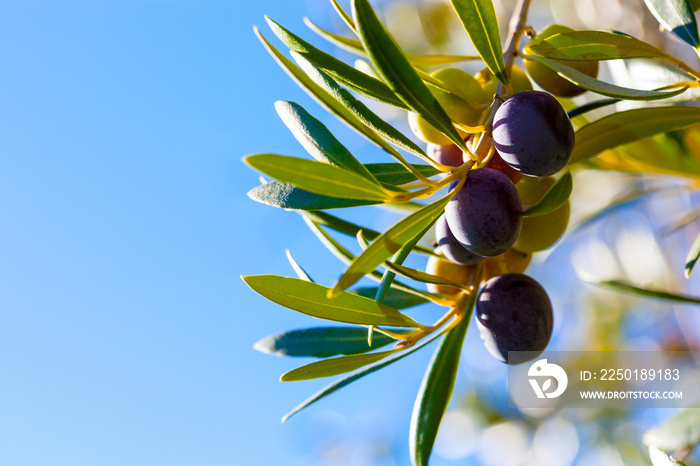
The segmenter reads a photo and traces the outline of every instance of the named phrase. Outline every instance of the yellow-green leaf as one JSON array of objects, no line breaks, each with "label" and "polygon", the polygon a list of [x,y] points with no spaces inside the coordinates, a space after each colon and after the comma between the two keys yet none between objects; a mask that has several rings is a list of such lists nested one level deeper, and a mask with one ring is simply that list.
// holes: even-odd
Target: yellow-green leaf
[{"label": "yellow-green leaf", "polygon": [[523,217],[535,217],[547,214],[556,210],[566,203],[572,193],[573,187],[573,180],[570,172],[567,171],[555,184],[551,186],[538,202],[530,207],[523,213]]},{"label": "yellow-green leaf", "polygon": [[697,22],[691,6],[688,0],[645,0],[647,7],[663,27],[687,43],[696,48],[700,45]]},{"label": "yellow-green leaf", "polygon": [[[292,370],[282,375],[279,381],[286,382],[306,380],[333,376],[349,372],[378,361],[398,351],[398,349],[375,353],[350,355],[327,359],[310,363]],[[365,344],[367,333],[365,329]]]}]

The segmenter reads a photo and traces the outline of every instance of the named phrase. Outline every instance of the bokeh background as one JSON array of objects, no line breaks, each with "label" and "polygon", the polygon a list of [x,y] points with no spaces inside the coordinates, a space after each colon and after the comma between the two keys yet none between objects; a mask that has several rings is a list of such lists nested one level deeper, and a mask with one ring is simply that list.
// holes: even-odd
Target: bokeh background
[{"label": "bokeh background", "polygon": [[[244,286],[239,275],[270,273],[293,276],[285,248],[320,282],[331,285],[343,267],[317,243],[298,215],[254,203],[245,194],[261,181],[240,159],[258,151],[303,156],[303,150],[277,117],[272,103],[279,99],[299,102],[326,125],[363,161],[386,161],[381,153],[323,111],[281,71],[253,36],[253,24],[273,39],[263,22],[265,13],[304,38],[345,59],[355,58],[320,41],[302,22],[304,16],[329,29],[345,33],[327,1],[26,0],[0,2],[0,219],[0,463],[10,465],[408,465],[408,429],[413,401],[432,349],[420,352],[335,394],[282,425],[279,417],[328,381],[279,384],[278,376],[300,363],[254,352],[253,342],[268,335],[319,323],[266,301]],[[682,279],[683,258],[698,229],[693,223],[668,235],[665,228],[695,204],[695,196],[686,193],[640,197],[591,221],[534,261],[529,272],[552,294],[557,324],[551,350],[697,348],[700,323],[695,309],[624,297],[584,285],[576,276],[582,271],[692,293],[698,278]],[[674,410],[531,412],[507,408],[504,366],[488,357],[474,331],[469,332],[454,396],[435,448],[432,465],[608,465],[649,464],[640,438],[645,429],[672,415]],[[661,46],[697,66],[697,59],[658,27],[639,0],[534,1],[529,23],[538,29],[554,21],[576,28],[619,29]],[[416,1],[374,2],[403,46],[419,54],[428,49],[472,53],[466,37],[442,1]],[[649,181],[630,174],[590,172],[577,175],[573,219],[578,222],[627,190],[688,185],[676,176]],[[370,207],[353,217],[378,230],[397,219],[393,212]],[[603,69],[607,78],[628,83],[636,76],[622,64]],[[377,108],[399,128],[407,129],[405,118]],[[413,314],[429,322],[438,311],[426,306]],[[504,19],[513,2],[495,1]],[[469,62],[465,67],[475,73],[480,66]]]}]

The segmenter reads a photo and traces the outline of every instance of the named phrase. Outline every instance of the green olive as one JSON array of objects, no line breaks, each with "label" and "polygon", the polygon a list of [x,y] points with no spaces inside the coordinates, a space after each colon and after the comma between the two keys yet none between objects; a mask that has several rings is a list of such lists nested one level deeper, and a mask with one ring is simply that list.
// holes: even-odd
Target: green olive
[{"label": "green olive", "polygon": [[[520,67],[513,65],[511,70],[510,79],[512,87],[512,94],[524,91],[533,90],[532,84],[525,71]],[[475,77],[481,84],[485,94],[491,98],[495,95],[499,81],[495,77],[487,67],[478,73]]]},{"label": "green olive", "polygon": [[[470,265],[459,265],[447,260],[431,256],[428,261],[426,268],[427,273],[443,278],[459,284],[468,284],[470,278],[474,267]],[[450,295],[458,293],[461,289],[451,286],[445,285],[427,284],[428,292]]]},{"label": "green olive", "polygon": [[482,280],[486,281],[494,277],[510,273],[523,273],[529,265],[533,254],[523,252],[510,248],[505,252],[497,256],[486,258],[484,261],[484,270]]},{"label": "green olive", "polygon": [[[521,234],[513,247],[524,252],[535,252],[544,250],[554,245],[563,234],[567,228],[570,215],[570,205],[569,200],[555,211],[540,216],[523,218]],[[515,184],[524,207],[532,205],[539,201],[546,192],[557,180],[552,177],[524,177]]]},{"label": "green olive", "polygon": [[[566,97],[573,97],[584,93],[586,90],[576,85],[557,74],[557,72],[548,67],[542,62],[532,59],[524,59],[524,64],[531,78],[544,90],[557,96]],[[599,66],[597,61],[557,61],[557,62],[570,67],[593,78],[597,78]],[[525,49],[525,53],[528,54],[528,47],[554,35],[574,31],[573,29],[560,25],[550,25],[538,34]]]}]

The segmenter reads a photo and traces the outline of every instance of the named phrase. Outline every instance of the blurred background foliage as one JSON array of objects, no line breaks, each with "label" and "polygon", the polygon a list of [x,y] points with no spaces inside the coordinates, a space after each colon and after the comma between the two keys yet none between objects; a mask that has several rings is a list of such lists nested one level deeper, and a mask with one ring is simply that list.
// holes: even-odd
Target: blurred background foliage
[{"label": "blurred background foliage", "polygon": [[[623,280],[640,287],[649,287],[697,296],[700,292],[700,273],[685,278],[683,272],[688,249],[700,231],[700,195],[695,191],[700,181],[700,127],[692,127],[677,132],[655,136],[609,150],[588,162],[585,169],[575,171],[570,230],[554,248],[535,255],[528,272],[546,287],[555,307],[555,329],[548,350],[563,351],[662,350],[698,351],[700,333],[700,318],[697,308],[621,294],[587,283],[581,278],[592,277],[601,280]],[[483,350],[473,328],[465,343],[456,390],[439,431],[431,463],[498,466],[651,465],[642,433],[676,414],[674,409],[564,409],[553,411],[508,408],[505,366],[491,358],[469,357]],[[379,411],[350,413],[319,408],[303,435],[310,462],[323,465],[395,465],[404,462],[404,436],[398,434],[396,425],[386,414]],[[662,30],[642,0],[533,0],[527,21],[536,31],[556,22],[576,29],[616,30],[630,34],[676,56],[695,69],[700,65],[697,54],[674,36]],[[477,54],[447,0],[387,0],[373,2],[384,23],[407,53]],[[601,62],[600,79],[633,88],[647,89],[683,79],[672,70],[648,60]],[[363,98],[371,109],[411,136],[404,112]],[[573,119],[576,127],[616,111],[657,104],[625,101]],[[346,36],[349,31],[331,8],[322,13],[315,2],[312,20]],[[507,35],[508,21],[516,0],[494,0],[502,38]],[[323,44],[324,49],[364,70],[368,67],[346,51]],[[589,93],[562,102],[567,109],[601,97]],[[483,66],[478,60],[457,65],[475,75]],[[689,451],[685,462],[700,465],[700,454]],[[374,221],[374,225],[390,226],[391,213]],[[302,37],[315,39],[309,31],[297,31]],[[372,390],[379,390],[379,382],[374,381]],[[514,64],[523,67],[519,57]]]}]

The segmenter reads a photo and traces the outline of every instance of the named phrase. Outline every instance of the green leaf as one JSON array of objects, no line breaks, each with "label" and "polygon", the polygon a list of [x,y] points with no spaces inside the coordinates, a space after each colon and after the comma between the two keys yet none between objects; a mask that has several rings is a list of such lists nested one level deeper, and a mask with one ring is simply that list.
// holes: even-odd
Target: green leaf
[{"label": "green leaf", "polygon": [[388,86],[381,81],[372,77],[336,58],[320,50],[303,40],[272,20],[266,17],[268,23],[275,34],[293,51],[298,53],[336,80],[352,90],[375,100],[405,109],[408,107],[398,98],[394,94]]},{"label": "green leaf", "polygon": [[[402,157],[397,151],[363,123],[342,103],[334,96],[311,79],[308,75],[292,62],[283,55],[275,48],[262,36],[257,28],[255,28],[255,33],[271,55],[293,80],[321,105],[354,130],[391,154],[396,157]],[[324,73],[319,71],[316,77],[325,83],[333,81]],[[352,98],[352,97],[346,90],[343,94]],[[301,55],[296,54],[303,60],[308,63]]]},{"label": "green leaf", "polygon": [[578,162],[594,156],[607,149],[611,149],[619,145],[631,142],[657,134],[678,130],[688,126],[700,123],[700,108],[696,107],[676,106],[667,106],[636,109],[615,113],[600,119],[581,128],[576,132],[575,146],[571,163]]},{"label": "green leaf", "polygon": [[[324,225],[334,230],[345,234],[349,236],[356,237],[359,231],[362,230],[363,236],[371,241],[378,237],[380,233],[374,230],[341,219],[326,212],[308,212],[305,215],[316,223]],[[415,251],[420,253],[437,257],[442,257],[434,252],[433,250],[419,245],[414,246]],[[420,209],[425,206],[420,205]]]},{"label": "green leaf", "polygon": [[686,408],[662,424],[646,432],[643,437],[643,441],[646,445],[657,448],[664,451],[673,452],[690,448],[700,444],[700,408]]},{"label": "green leaf", "polygon": [[526,55],[535,55],[553,60],[594,61],[620,59],[640,58],[653,59],[662,59],[675,64],[679,63],[678,59],[647,43],[628,35],[602,31],[573,31],[554,35],[541,40],[531,42],[523,49]]},{"label": "green leaf", "polygon": [[[404,309],[428,303],[429,301],[423,297],[419,296],[394,288],[389,288],[382,303],[397,309]],[[348,291],[371,299],[373,300],[377,294],[378,287],[361,287]],[[368,333],[365,330],[365,341]],[[374,339],[373,341],[373,348],[374,346]]]},{"label": "green leaf", "polygon": [[373,343],[371,348],[367,342],[368,329],[364,327],[316,327],[289,331],[281,334],[263,338],[254,344],[254,348],[260,352],[292,357],[315,357],[324,358],[337,355],[361,354],[387,345],[397,341],[376,330],[373,333]]},{"label": "green leaf", "polygon": [[[350,355],[327,359],[310,363],[292,370],[282,375],[279,381],[286,382],[306,380],[333,376],[353,371],[362,367],[376,362],[398,351],[398,349],[375,353]],[[365,331],[365,345],[367,345],[367,331]]]},{"label": "green leaf", "polygon": [[700,256],[700,235],[698,235],[692,245],[686,258],[685,271],[685,277],[688,278],[697,261]]},{"label": "green leaf", "polygon": [[645,0],[646,5],[657,20],[665,29],[670,31],[687,43],[696,48],[700,47],[700,39],[698,35],[698,26],[691,6],[687,0]]},{"label": "green leaf", "polygon": [[565,204],[571,195],[573,188],[573,180],[570,172],[567,171],[555,184],[551,186],[539,201],[523,212],[523,217],[535,217],[547,214],[553,212]]},{"label": "green leaf", "polygon": [[[378,181],[389,185],[398,186],[418,180],[416,176],[400,164],[396,163],[372,163],[365,165]],[[426,177],[431,177],[443,172],[430,165],[420,164],[411,164],[414,169]]]},{"label": "green leaf", "polygon": [[355,381],[359,380],[365,376],[384,368],[423,348],[442,335],[442,331],[419,346],[415,347],[408,351],[396,355],[380,363],[373,365],[348,376],[342,378],[332,383],[316,393],[294,408],[282,418],[282,423],[303,409],[320,400]]},{"label": "green leaf", "polygon": [[377,180],[333,135],[321,122],[309,114],[303,107],[296,103],[285,101],[276,101],[275,107],[280,117],[298,141],[315,160],[350,170],[368,179],[376,184]]},{"label": "green leaf", "polygon": [[648,298],[652,298],[679,303],[694,304],[700,304],[700,298],[681,294],[672,293],[665,291],[638,287],[622,281],[616,280],[607,280],[603,281],[591,280],[592,283],[606,287],[616,291]]},{"label": "green leaf", "polygon": [[[312,22],[307,18],[303,18],[306,25],[320,36],[337,46],[347,51],[364,57],[366,54],[361,42],[350,38],[333,33],[322,28]],[[480,59],[480,56],[460,55],[432,55],[406,54],[407,59],[415,66],[433,66],[449,64]]]},{"label": "green leaf", "polygon": [[452,286],[461,289],[468,289],[467,285],[460,284],[447,279],[405,266],[397,264],[391,261],[387,261],[383,264],[387,269],[398,275],[421,282],[426,283]]},{"label": "green leaf", "polygon": [[451,0],[452,5],[478,53],[491,72],[504,84],[508,84],[509,80],[506,73],[500,35],[495,11],[491,0]]},{"label": "green leaf", "polygon": [[275,154],[257,154],[249,156],[244,159],[248,164],[259,171],[280,181],[289,183],[309,191],[328,196],[350,199],[382,201],[387,201],[391,199],[382,187],[351,171],[327,164],[306,159]]},{"label": "green leaf", "polygon": [[423,150],[406,136],[374,113],[365,105],[340,86],[321,70],[307,60],[301,55],[291,52],[293,56],[306,72],[318,85],[335,98],[339,102],[359,121],[363,124],[366,130],[363,135],[400,161],[406,167],[408,163],[388,142],[408,151],[427,161],[431,161]]},{"label": "green leaf", "polygon": [[620,102],[620,99],[603,99],[587,103],[570,110],[567,114],[571,120],[572,119],[591,111]]},{"label": "green leaf", "polygon": [[271,181],[255,188],[248,192],[248,196],[255,201],[275,207],[286,209],[312,211],[339,208],[344,208],[371,205],[381,203],[381,201],[373,201],[350,199],[344,199],[317,194],[297,187],[291,184],[278,181]]},{"label": "green leaf", "polygon": [[449,118],[434,96],[423,82],[397,44],[381,23],[367,0],[353,0],[353,17],[365,51],[375,67],[385,82],[395,94],[411,108],[466,152],[466,145]]},{"label": "green leaf", "polygon": [[452,395],[460,360],[462,344],[468,328],[477,294],[473,292],[461,321],[449,331],[435,352],[423,379],[414,407],[411,421],[409,439],[410,456],[414,466],[427,466],[440,423]]},{"label": "green leaf", "polygon": [[255,291],[271,301],[291,309],[314,317],[352,324],[371,325],[383,325],[401,327],[421,328],[422,326],[409,317],[388,306],[366,298],[347,292],[341,292],[336,297],[331,299],[327,297],[329,289],[320,285],[295,278],[272,275],[243,276],[242,279]]},{"label": "green leaf", "polygon": [[614,98],[629,100],[637,100],[648,101],[669,98],[682,93],[686,91],[688,86],[668,91],[640,90],[623,87],[601,81],[591,77],[575,69],[558,62],[543,58],[538,56],[528,55],[528,59],[540,61],[548,67],[557,72],[558,75],[579,86],[592,92]]},{"label": "green leaf", "polygon": [[331,0],[332,5],[341,18],[352,31],[356,30],[354,22],[352,18],[340,5],[336,0]]},{"label": "green leaf", "polygon": [[286,253],[287,258],[295,272],[300,279],[315,283],[315,282],[303,268],[297,262],[293,257],[287,248]]},{"label": "green leaf", "polygon": [[366,274],[372,271],[399,250],[406,243],[410,241],[426,228],[434,223],[442,213],[446,205],[455,193],[454,189],[451,193],[406,217],[376,238],[369,247],[356,257],[338,281],[333,289],[334,294],[348,288]]}]

